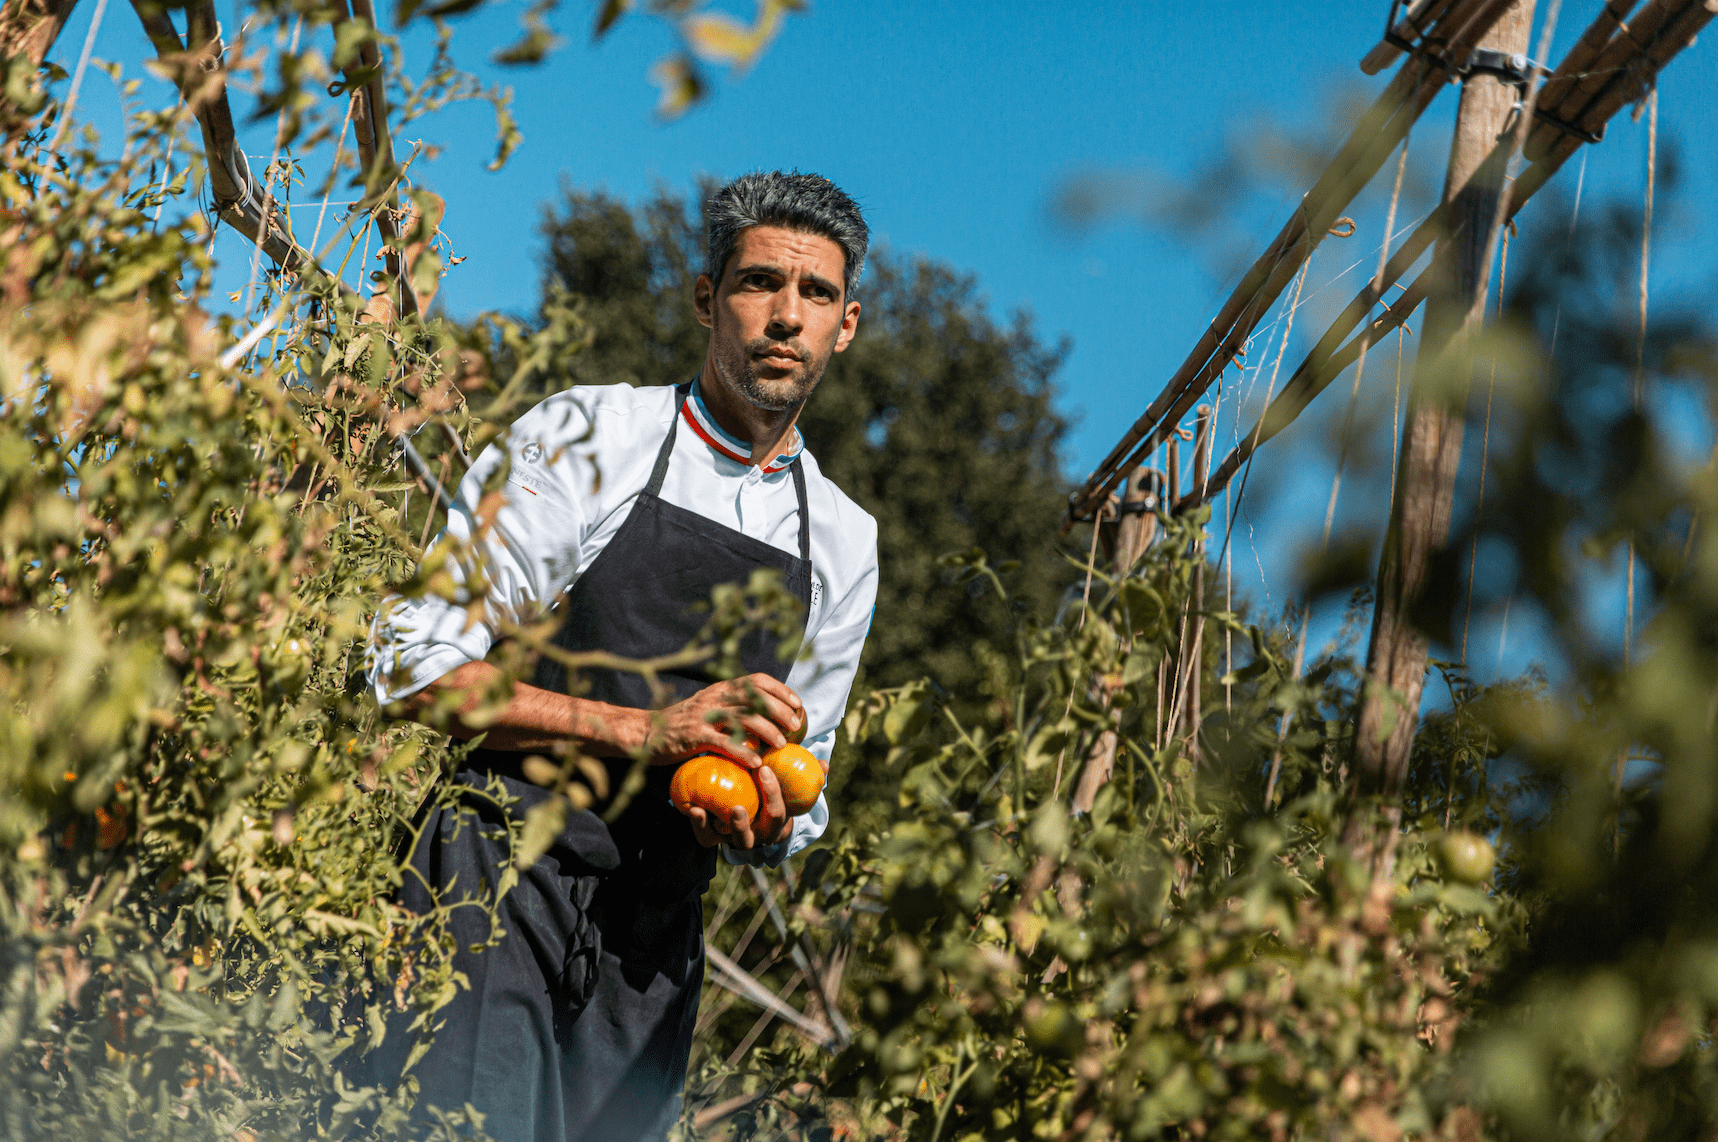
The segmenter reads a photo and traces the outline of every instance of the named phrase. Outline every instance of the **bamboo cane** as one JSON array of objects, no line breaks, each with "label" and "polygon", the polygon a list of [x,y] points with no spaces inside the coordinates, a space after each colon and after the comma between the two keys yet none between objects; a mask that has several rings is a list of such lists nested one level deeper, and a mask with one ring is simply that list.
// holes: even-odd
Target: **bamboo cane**
[{"label": "bamboo cane", "polygon": [[[1581,76],[1617,32],[1625,28],[1624,19],[1639,0],[1611,0],[1583,33],[1545,83],[1540,93],[1539,108],[1554,118],[1562,118],[1561,104],[1575,88]],[[1529,135],[1525,151],[1527,157],[1534,160],[1539,159],[1562,132],[1554,123],[1542,121],[1534,126]]]},{"label": "bamboo cane", "polygon": [[400,214],[396,160],[388,124],[388,108],[382,63],[373,35],[377,25],[371,0],[334,0],[339,22],[355,21],[372,33],[360,41],[358,67],[348,67],[342,71],[354,100],[354,121],[361,125],[356,132],[368,201],[382,194],[382,207],[374,212],[375,225],[383,241],[384,274],[390,283],[398,283],[401,314],[419,313],[418,299],[401,266],[398,219]]},{"label": "bamboo cane", "polygon": [[310,252],[302,248],[272,205],[266,215],[247,164],[242,172],[233,118],[227,94],[221,44],[212,0],[200,0],[188,10],[187,33],[189,50],[163,9],[147,0],[132,0],[133,7],[162,63],[172,70],[178,88],[197,120],[203,137],[211,190],[219,218],[261,248],[282,269],[301,274],[323,274]]},{"label": "bamboo cane", "polygon": [[[1170,381],[1072,499],[1061,533],[1110,494],[1126,470],[1136,466],[1167,437],[1167,425],[1177,423],[1236,353],[1339,214],[1380,167],[1449,78],[1431,62],[1413,58],[1398,72],[1265,252],[1255,262]],[[1441,37],[1447,37],[1449,57],[1462,58],[1508,7],[1507,0],[1457,0],[1436,27]]]},{"label": "bamboo cane", "polygon": [[[1292,422],[1313,398],[1358,357],[1360,351],[1406,321],[1426,295],[1427,277],[1423,274],[1364,333],[1334,352],[1329,347],[1353,330],[1378,296],[1370,286],[1360,292],[1313,350],[1256,425],[1257,441],[1250,435],[1220,464],[1203,493],[1206,500],[1224,488],[1258,445],[1271,438]],[[1673,56],[1688,46],[1702,27],[1718,13],[1718,0],[1685,0],[1685,6],[1663,25],[1651,48],[1635,55],[1613,73],[1610,90],[1602,91],[1581,115],[1580,127],[1595,134],[1627,102],[1634,88],[1624,75],[1633,75],[1636,87],[1644,74],[1652,79]],[[1548,126],[1557,136],[1549,152],[1523,172],[1511,189],[1509,215],[1512,219],[1584,142]],[[1392,257],[1383,280],[1386,288],[1397,280],[1433,239],[1440,213],[1428,218]],[[1190,498],[1175,504],[1182,511],[1197,502]]]},{"label": "bamboo cane", "polygon": [[[1450,0],[1416,0],[1401,20],[1389,30],[1398,38],[1412,42],[1419,37],[1422,29],[1430,26],[1448,8]],[[1402,53],[1402,49],[1384,39],[1363,57],[1360,66],[1362,72],[1368,75],[1376,74],[1395,62]]]}]

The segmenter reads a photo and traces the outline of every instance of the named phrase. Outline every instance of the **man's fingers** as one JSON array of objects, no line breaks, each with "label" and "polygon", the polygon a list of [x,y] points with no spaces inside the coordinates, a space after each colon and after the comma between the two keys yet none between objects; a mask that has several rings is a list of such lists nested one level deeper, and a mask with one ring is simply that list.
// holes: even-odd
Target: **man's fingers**
[{"label": "man's fingers", "polygon": [[762,743],[764,750],[774,749],[786,744],[786,737],[778,723],[768,717],[757,715],[746,715],[741,720],[742,727]]},{"label": "man's fingers", "polygon": [[762,795],[757,832],[764,837],[772,837],[779,829],[780,824],[787,818],[784,799],[779,782],[773,770],[764,768],[755,776]]},{"label": "man's fingers", "polygon": [[692,808],[687,814],[693,829],[695,837],[702,847],[714,847],[721,840],[710,826],[705,812],[698,808]]},{"label": "man's fingers", "polygon": [[781,725],[789,727],[797,726],[803,715],[803,703],[798,694],[785,684],[766,674],[753,674],[741,680],[756,697],[767,715]]},{"label": "man's fingers", "polygon": [[767,694],[795,709],[803,707],[798,694],[783,682],[770,675],[762,673],[755,673],[738,680],[748,684],[762,694]]},{"label": "man's fingers", "polygon": [[759,768],[762,764],[758,751],[752,749],[749,743],[743,738],[737,742],[732,734],[719,732],[709,736],[708,745],[697,747],[699,752],[712,752],[717,753],[749,769]]},{"label": "man's fingers", "polygon": [[734,806],[729,816],[734,835],[728,842],[739,848],[750,849],[755,846],[755,838],[747,810],[741,806]]}]

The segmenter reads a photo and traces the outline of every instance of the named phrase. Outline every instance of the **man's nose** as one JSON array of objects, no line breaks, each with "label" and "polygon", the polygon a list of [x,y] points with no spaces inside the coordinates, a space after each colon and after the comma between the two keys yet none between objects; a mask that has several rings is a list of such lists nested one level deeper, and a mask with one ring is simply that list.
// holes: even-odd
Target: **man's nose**
[{"label": "man's nose", "polygon": [[803,328],[803,305],[798,290],[790,287],[777,292],[774,305],[770,317],[770,332],[793,336],[798,334]]}]

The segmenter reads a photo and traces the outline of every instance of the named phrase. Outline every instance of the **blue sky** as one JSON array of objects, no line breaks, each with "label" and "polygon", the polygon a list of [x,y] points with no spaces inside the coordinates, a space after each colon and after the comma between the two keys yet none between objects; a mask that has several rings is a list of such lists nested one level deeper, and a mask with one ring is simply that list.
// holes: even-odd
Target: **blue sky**
[{"label": "blue sky", "polygon": [[[1174,371],[1248,261],[1278,229],[1311,176],[1258,157],[1286,138],[1328,150],[1340,114],[1379,92],[1387,76],[1364,77],[1356,62],[1379,38],[1387,3],[1296,0],[1184,4],[812,0],[747,75],[718,75],[711,97],[676,123],[657,119],[650,65],[675,44],[664,24],[633,14],[598,45],[588,39],[594,3],[570,0],[550,20],[567,43],[536,69],[500,69],[485,64],[488,51],[515,38],[524,3],[493,4],[456,24],[455,53],[491,81],[510,84],[525,144],[501,173],[486,172],[494,131],[485,108],[460,107],[400,134],[440,145],[441,156],[414,169],[419,181],[449,201],[445,230],[464,261],[444,282],[442,304],[462,318],[487,308],[528,312],[537,299],[540,210],[562,182],[637,199],[659,184],[687,190],[699,174],[730,176],[759,167],[795,167],[827,174],[863,203],[878,241],[899,253],[924,254],[976,274],[997,318],[1026,309],[1047,342],[1066,332],[1075,346],[1059,378],[1059,406],[1075,423],[1064,458],[1070,477],[1084,476]],[[1718,237],[1694,215],[1718,190],[1718,40],[1712,33],[1670,67],[1661,86],[1660,141],[1681,151],[1684,212],[1662,218],[1652,266],[1655,304],[1689,303],[1718,287]],[[1296,427],[1263,449],[1235,540],[1235,587],[1276,610],[1292,587],[1295,552],[1321,528],[1332,470],[1321,443],[1350,386],[1343,377]],[[1065,180],[1091,171],[1120,172],[1222,204],[1221,221],[1206,226],[1119,218],[1077,233],[1057,221],[1050,202]],[[1323,244],[1310,271],[1281,379],[1374,266],[1388,189],[1387,174],[1355,204],[1356,237]],[[1615,194],[1639,200],[1645,180],[1645,127],[1621,115],[1580,172],[1577,159],[1523,216],[1570,207],[1578,177],[1587,204]],[[1415,129],[1398,229],[1423,215],[1440,183],[1457,92],[1451,87]],[[94,55],[126,61],[133,76],[145,42],[129,9],[110,0]],[[1477,668],[1520,669],[1533,654],[1532,615],[1514,615],[1503,654],[1469,654]],[[1262,394],[1270,370],[1230,385],[1218,432],[1230,442]],[[1557,59],[1600,8],[1599,0],[1565,0],[1550,59]],[[69,69],[77,57],[94,4],[85,0],[55,53]],[[1228,146],[1254,156],[1251,179],[1207,179]],[[1372,354],[1366,399],[1388,401],[1396,365]],[[1263,322],[1250,362],[1274,360],[1283,313]],[[1344,511],[1378,518],[1381,489],[1345,491]],[[1498,616],[1476,616],[1475,647],[1498,641]],[[227,234],[216,253],[248,267],[248,246]],[[84,110],[101,122],[105,81],[90,84]],[[427,36],[407,37],[408,66],[427,57]],[[149,79],[142,95],[171,99],[167,84]],[[1601,588],[1594,622],[1614,619]],[[747,15],[750,2],[717,5]]]}]

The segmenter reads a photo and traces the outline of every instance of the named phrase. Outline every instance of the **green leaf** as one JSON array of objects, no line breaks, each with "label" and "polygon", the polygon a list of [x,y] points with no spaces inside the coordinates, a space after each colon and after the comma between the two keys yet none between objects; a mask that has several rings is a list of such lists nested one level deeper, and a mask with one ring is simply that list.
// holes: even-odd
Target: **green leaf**
[{"label": "green leaf", "polygon": [[1041,728],[1027,743],[1023,764],[1028,771],[1033,771],[1048,763],[1068,746],[1077,731],[1077,723],[1069,719]]},{"label": "green leaf", "polygon": [[1220,681],[1220,685],[1237,685],[1252,681],[1262,677],[1272,669],[1273,663],[1266,658],[1258,658],[1244,666],[1228,673]]},{"label": "green leaf", "polygon": [[615,24],[632,6],[632,0],[604,0],[597,16],[593,30],[593,40],[599,40],[608,33]]},{"label": "green leaf", "polygon": [[544,854],[560,835],[565,823],[566,803],[563,798],[553,797],[531,807],[527,812],[514,858],[514,867],[521,871],[529,868]]},{"label": "green leaf", "polygon": [[1137,645],[1128,655],[1124,661],[1123,670],[1123,685],[1130,686],[1148,677],[1162,658],[1161,651],[1153,644]]},{"label": "green leaf", "polygon": [[914,683],[905,689],[890,706],[883,719],[883,733],[890,745],[898,746],[917,736],[923,729],[934,712],[934,706],[923,683]]},{"label": "green leaf", "polygon": [[266,1026],[272,1031],[279,1032],[294,1024],[299,1017],[300,997],[298,986],[289,975],[281,983],[271,1007]]}]

